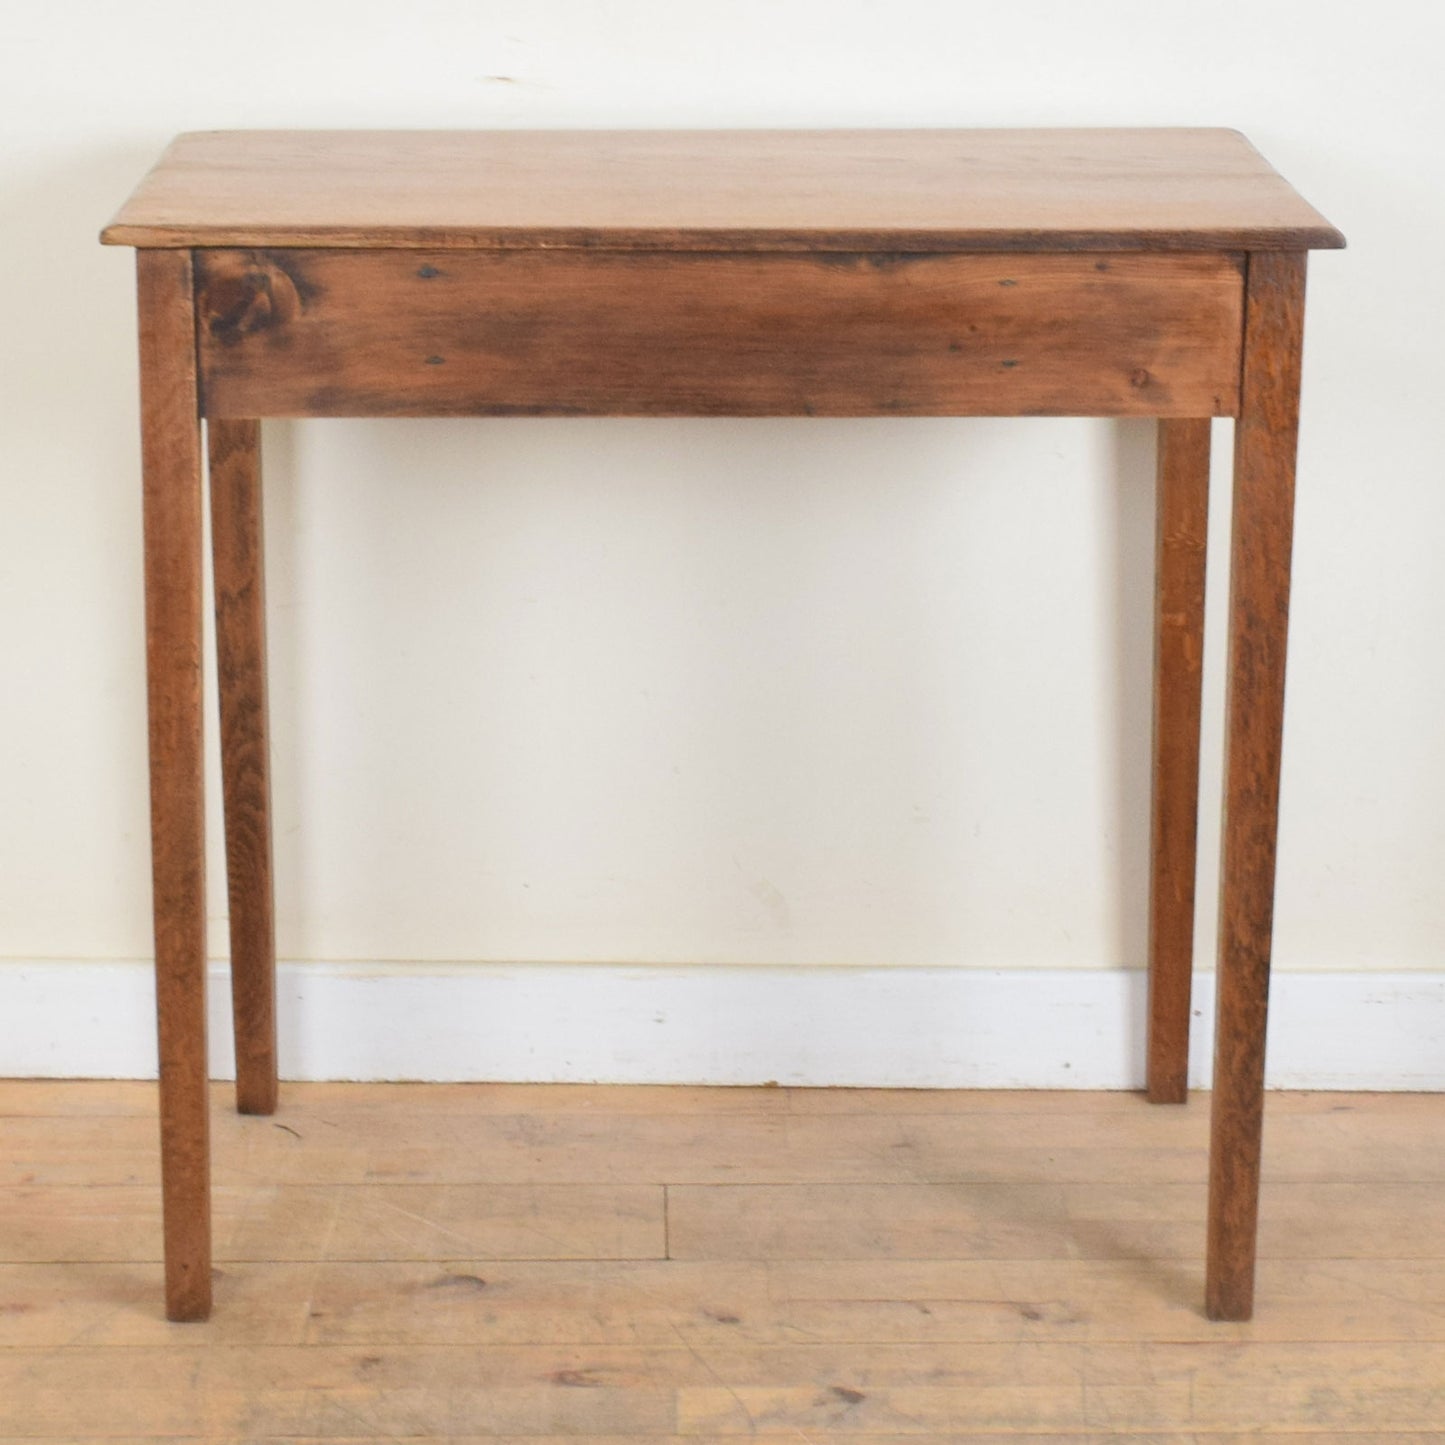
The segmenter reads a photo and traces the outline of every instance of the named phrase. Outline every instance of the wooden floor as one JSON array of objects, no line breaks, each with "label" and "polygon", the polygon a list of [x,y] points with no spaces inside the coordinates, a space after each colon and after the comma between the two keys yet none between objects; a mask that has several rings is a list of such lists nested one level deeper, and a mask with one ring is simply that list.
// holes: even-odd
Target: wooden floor
[{"label": "wooden floor", "polygon": [[154,1085],[143,1084],[0,1082],[0,1440],[508,1440],[717,1444],[749,1435],[790,1442],[1090,1441],[1219,1442],[1287,1436],[1292,1444],[1445,1441],[1445,1097],[1275,1094],[1268,1099],[1258,1318],[1249,1325],[1211,1325],[1201,1315],[1207,1097],[1182,1108],[1150,1107],[1135,1095],[485,1086],[288,1085],[275,1119],[239,1118],[215,1092],[217,1311],[208,1325],[169,1325],[162,1320]]}]

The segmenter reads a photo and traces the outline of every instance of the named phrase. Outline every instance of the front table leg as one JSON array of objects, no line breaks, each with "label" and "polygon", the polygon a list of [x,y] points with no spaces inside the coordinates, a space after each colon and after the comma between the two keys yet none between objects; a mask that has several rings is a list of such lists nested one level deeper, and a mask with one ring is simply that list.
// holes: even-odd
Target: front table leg
[{"label": "front table leg", "polygon": [[1247,263],[1241,408],[1235,433],[1226,720],[1227,734],[1205,1308],[1213,1319],[1246,1320],[1252,1315],[1258,1212],[1267,1000],[1270,967],[1305,273],[1304,254],[1254,253]]},{"label": "front table leg", "polygon": [[202,470],[195,354],[191,255],[188,251],[155,249],[137,252],[153,892],[159,1056],[166,1311],[170,1320],[203,1320],[211,1307],[210,1208],[206,1018],[206,943],[202,747]]}]

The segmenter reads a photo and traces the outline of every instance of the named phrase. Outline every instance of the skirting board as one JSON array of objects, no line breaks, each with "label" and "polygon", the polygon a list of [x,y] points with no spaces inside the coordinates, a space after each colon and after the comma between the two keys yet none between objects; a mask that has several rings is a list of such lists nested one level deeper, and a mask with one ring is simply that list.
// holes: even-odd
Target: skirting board
[{"label": "skirting board", "polygon": [[[756,1084],[923,1087],[1139,1088],[1144,1070],[1146,980],[1142,972],[827,967],[623,966],[593,964],[439,965],[292,963],[278,969],[282,1077],[298,1079]],[[1275,1088],[1422,1090],[1445,1089],[1445,976],[1433,973],[1279,972],[1273,982],[1267,1083]],[[152,971],[145,962],[0,961],[0,1077],[155,1077]],[[216,1078],[233,1076],[227,968],[220,962],[210,972],[211,1055]],[[1212,1043],[1213,974],[1197,975],[1190,1082],[1207,1087]]]}]

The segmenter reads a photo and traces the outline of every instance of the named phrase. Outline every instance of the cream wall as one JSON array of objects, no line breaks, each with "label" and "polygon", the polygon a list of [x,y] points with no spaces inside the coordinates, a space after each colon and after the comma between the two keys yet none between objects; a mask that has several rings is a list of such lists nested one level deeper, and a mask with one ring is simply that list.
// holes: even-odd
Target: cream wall
[{"label": "cream wall", "polygon": [[[1144,949],[1152,519],[1152,428],[1085,421],[508,421],[271,423],[266,436],[280,953],[287,960],[442,964],[846,965],[1006,972],[1137,968]],[[0,358],[0,955],[42,979],[45,960],[141,960],[149,952],[134,344],[130,253],[99,248],[94,235],[173,131],[246,126],[802,126],[1220,124],[1240,127],[1349,236],[1350,250],[1316,256],[1311,272],[1277,925],[1281,969],[1419,977],[1445,960],[1445,740],[1441,739],[1445,416],[1445,273],[1431,254],[1445,223],[1443,12],[1398,0],[1358,7],[1233,0],[1209,6],[1130,3],[568,3],[102,4],[0,7],[0,266],[6,296]],[[1223,595],[1210,594],[1199,950],[1212,953]],[[211,814],[213,951],[225,954],[218,808]],[[1228,495],[1218,486],[1211,531],[1222,562]]]}]

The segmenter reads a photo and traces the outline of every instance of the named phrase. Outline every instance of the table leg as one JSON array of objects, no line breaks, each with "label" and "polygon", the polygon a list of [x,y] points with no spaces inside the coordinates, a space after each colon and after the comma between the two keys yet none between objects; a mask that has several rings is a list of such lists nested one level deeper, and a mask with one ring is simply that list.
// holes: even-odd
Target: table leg
[{"label": "table leg", "polygon": [[258,421],[213,419],[207,422],[224,801],[238,1110],[250,1114],[273,1114],[277,1101],[275,962],[267,701],[260,431]]},{"label": "table leg", "polygon": [[202,1319],[211,1310],[210,1201],[206,1018],[206,944],[202,746],[202,474],[195,355],[191,255],[185,250],[139,250],[138,282],[152,858],[159,1057],[163,1211],[167,1316],[174,1320]]},{"label": "table leg", "polygon": [[1244,1320],[1252,1315],[1262,1128],[1266,1018],[1271,949],[1305,271],[1304,254],[1258,253],[1248,257],[1241,408],[1236,424],[1230,581],[1226,756],[1216,1037],[1211,1136],[1206,1308],[1211,1319]]},{"label": "table leg", "polygon": [[1147,1094],[1152,1103],[1182,1103],[1186,1099],[1192,976],[1199,768],[1201,688],[1211,421],[1205,418],[1166,420],[1159,422],[1156,500],[1156,576],[1154,655],[1153,774],[1150,882]]}]

